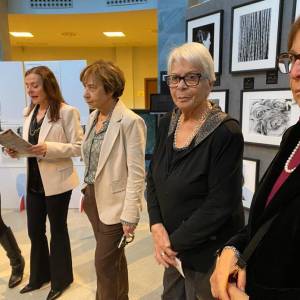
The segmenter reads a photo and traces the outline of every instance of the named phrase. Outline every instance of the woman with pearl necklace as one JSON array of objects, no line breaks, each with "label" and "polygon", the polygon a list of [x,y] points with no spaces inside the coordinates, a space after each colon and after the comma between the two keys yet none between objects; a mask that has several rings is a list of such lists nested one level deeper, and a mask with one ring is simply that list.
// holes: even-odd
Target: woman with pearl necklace
[{"label": "woman with pearl necklace", "polygon": [[[285,132],[278,152],[262,179],[252,201],[248,225],[238,234],[229,240],[219,252],[214,272],[211,278],[211,290],[214,297],[221,300],[255,300],[259,299],[270,300],[282,299],[287,300],[300,299],[300,284],[299,277],[300,259],[299,255],[300,249],[300,190],[299,186],[300,180],[300,120]],[[295,100],[300,107],[300,18],[298,18],[292,26],[288,41],[288,51],[279,55],[278,65],[281,72],[289,74],[290,86]],[[246,266],[239,267],[242,253],[258,230],[271,219],[274,218],[270,226],[248,260]],[[229,278],[235,275],[235,283],[229,283]]]}]

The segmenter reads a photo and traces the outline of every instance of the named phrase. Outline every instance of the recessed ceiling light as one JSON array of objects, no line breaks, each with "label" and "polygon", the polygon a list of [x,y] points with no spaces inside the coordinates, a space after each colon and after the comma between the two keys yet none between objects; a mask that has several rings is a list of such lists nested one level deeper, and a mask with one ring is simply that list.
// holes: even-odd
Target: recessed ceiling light
[{"label": "recessed ceiling light", "polygon": [[104,35],[108,37],[125,37],[125,34],[122,32],[103,32]]},{"label": "recessed ceiling light", "polygon": [[10,32],[10,36],[11,35],[15,37],[34,37],[32,33],[30,32]]}]

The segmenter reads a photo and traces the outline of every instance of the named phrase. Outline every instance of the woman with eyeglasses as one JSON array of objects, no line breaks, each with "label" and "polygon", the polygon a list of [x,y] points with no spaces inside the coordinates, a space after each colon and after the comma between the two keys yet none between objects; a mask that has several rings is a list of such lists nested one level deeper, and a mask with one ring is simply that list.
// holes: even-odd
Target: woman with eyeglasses
[{"label": "woman with eyeglasses", "polygon": [[[163,282],[164,289],[162,299],[178,300],[213,299],[210,291],[208,270],[212,267],[214,260],[214,253],[230,236],[238,231],[244,224],[244,219],[242,203],[242,165],[243,139],[238,122],[225,113],[216,105],[208,99],[215,77],[212,57],[209,52],[201,43],[188,43],[174,49],[170,54],[168,61],[168,74],[166,79],[176,108],[161,119],[156,144],[147,179],[147,200],[150,223],[154,244],[155,255],[157,262],[165,267]],[[176,269],[179,265],[178,258],[181,262],[185,278]]]},{"label": "woman with eyeglasses", "polygon": [[[253,198],[248,225],[238,234],[233,237],[226,243],[217,260],[215,270],[211,278],[211,288],[213,296],[222,300],[261,300],[291,300],[300,299],[300,283],[299,278],[300,260],[299,256],[300,248],[300,190],[299,186],[300,178],[300,125],[299,121],[284,133],[279,151],[263,177]],[[279,69],[284,73],[289,73],[290,85],[295,100],[300,107],[300,18],[298,18],[292,26],[288,41],[288,52],[279,55]],[[240,262],[246,258],[241,254],[254,236],[270,219],[270,226],[255,248],[246,265],[241,266]],[[228,283],[229,279],[234,274],[236,283]]]}]

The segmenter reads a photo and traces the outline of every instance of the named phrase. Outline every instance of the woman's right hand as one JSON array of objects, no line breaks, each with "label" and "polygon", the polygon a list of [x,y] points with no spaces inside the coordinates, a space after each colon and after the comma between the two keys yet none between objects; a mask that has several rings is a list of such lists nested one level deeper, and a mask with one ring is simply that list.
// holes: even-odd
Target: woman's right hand
[{"label": "woman's right hand", "polygon": [[175,266],[176,264],[175,258],[177,254],[176,252],[171,249],[171,246],[169,236],[165,228],[162,223],[158,223],[151,226],[151,230],[154,243],[155,255],[155,257],[158,263],[163,265],[165,267],[169,267],[169,265],[171,265]]},{"label": "woman's right hand", "polygon": [[228,286],[229,279],[231,275],[235,275],[237,282],[237,287],[243,291],[245,290],[246,278],[246,273],[245,269],[241,269],[236,265],[237,261],[236,253],[232,249],[228,248],[224,248],[220,255],[217,259],[215,269],[210,279],[211,286],[211,290],[213,297],[222,300],[231,300],[227,290]]},{"label": "woman's right hand", "polygon": [[17,156],[18,152],[14,150],[9,148],[5,148],[4,151],[12,158],[17,158]]}]

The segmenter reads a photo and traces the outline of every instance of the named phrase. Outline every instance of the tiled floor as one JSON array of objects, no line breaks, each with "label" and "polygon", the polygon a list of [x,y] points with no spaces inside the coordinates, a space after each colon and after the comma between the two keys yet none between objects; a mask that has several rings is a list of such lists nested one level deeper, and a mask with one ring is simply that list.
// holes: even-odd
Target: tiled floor
[{"label": "tiled floor", "polygon": [[[73,262],[74,278],[74,282],[69,289],[67,289],[60,299],[65,300],[75,300],[79,299],[90,300],[95,300],[96,279],[93,262],[95,243],[90,225],[85,214],[81,213],[72,208],[69,212],[68,222],[71,241]],[[163,268],[156,264],[153,255],[151,237],[149,233],[148,221],[144,210],[141,221],[136,231],[136,235],[134,243],[128,245],[126,251],[128,262],[130,286],[129,300],[153,300],[160,299]],[[30,242],[27,235],[26,222],[26,213],[9,210],[3,210],[2,215],[6,224],[12,228],[26,261],[24,278],[20,286],[10,290],[7,286],[10,273],[10,268],[8,260],[1,246],[0,249],[0,300],[4,299],[13,300],[21,299],[24,300],[38,300],[46,299],[49,289],[49,285],[44,286],[39,290],[24,295],[19,294],[19,290],[27,283],[29,275],[29,260]]]}]

